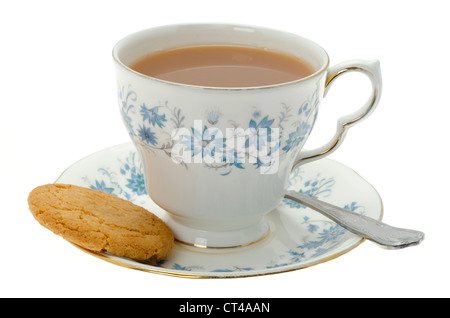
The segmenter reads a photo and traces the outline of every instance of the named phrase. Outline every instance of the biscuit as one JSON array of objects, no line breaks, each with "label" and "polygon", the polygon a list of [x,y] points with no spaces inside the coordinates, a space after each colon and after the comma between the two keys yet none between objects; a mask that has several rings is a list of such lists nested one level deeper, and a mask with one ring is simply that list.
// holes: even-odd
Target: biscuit
[{"label": "biscuit", "polygon": [[160,219],[145,209],[131,202],[101,191],[67,184],[48,184],[37,187],[30,192],[28,199],[29,208],[36,220],[43,226],[72,243],[93,251],[106,251],[114,255],[137,260],[145,260],[151,258],[159,260],[167,258],[174,246],[174,236],[170,228]]}]

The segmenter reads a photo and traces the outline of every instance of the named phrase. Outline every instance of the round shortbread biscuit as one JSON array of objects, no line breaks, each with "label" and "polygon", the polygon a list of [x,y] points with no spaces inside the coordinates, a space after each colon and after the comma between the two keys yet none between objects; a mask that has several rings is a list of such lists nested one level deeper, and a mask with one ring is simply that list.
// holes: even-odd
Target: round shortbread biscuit
[{"label": "round shortbread biscuit", "polygon": [[36,220],[43,226],[67,240],[84,248],[95,251],[106,251],[114,255],[139,260],[154,258],[161,260],[167,258],[174,246],[174,236],[170,228],[160,219],[142,207],[136,205],[131,202],[101,191],[67,184],[47,184],[36,188],[31,191],[28,198],[29,208]]}]

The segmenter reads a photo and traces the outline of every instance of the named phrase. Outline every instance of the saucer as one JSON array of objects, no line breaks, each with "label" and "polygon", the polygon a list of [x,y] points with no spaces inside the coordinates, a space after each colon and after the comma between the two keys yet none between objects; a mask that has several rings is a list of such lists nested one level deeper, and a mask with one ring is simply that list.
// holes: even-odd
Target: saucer
[{"label": "saucer", "polygon": [[[106,252],[98,253],[79,247],[83,251],[104,260],[123,267],[154,273],[179,277],[198,278],[224,278],[256,276],[291,271],[326,262],[342,255],[360,245],[364,239],[350,232],[313,210],[291,200],[284,199],[282,204],[266,216],[270,227],[269,231],[263,239],[251,245],[236,248],[214,249],[204,249],[187,245],[177,242],[169,258],[163,261],[137,261],[112,255]],[[140,159],[132,143],[127,143],[100,151],[80,160],[65,170],[55,182],[78,185],[108,192],[130,201],[147,209],[162,219],[166,219],[166,212],[154,203],[146,193]],[[375,189],[352,169],[331,159],[322,159],[296,168],[290,176],[289,189],[301,192],[327,202],[378,220],[382,219],[383,209],[381,198]]]}]

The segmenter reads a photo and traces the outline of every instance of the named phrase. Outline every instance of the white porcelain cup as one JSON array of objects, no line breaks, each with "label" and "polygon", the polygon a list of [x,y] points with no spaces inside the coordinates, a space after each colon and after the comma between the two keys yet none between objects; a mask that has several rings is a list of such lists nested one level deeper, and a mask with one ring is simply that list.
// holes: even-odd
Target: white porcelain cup
[{"label": "white porcelain cup", "polygon": [[[196,246],[217,248],[243,246],[261,240],[270,230],[265,215],[281,204],[291,171],[296,165],[321,158],[331,153],[340,145],[348,128],[365,118],[373,111],[379,100],[381,91],[381,75],[378,61],[353,60],[330,67],[327,52],[314,42],[294,34],[260,27],[226,24],[188,24],[157,27],[131,34],[118,42],[113,50],[120,109],[125,125],[142,161],[147,192],[154,202],[168,212],[165,220],[179,241]],[[175,48],[199,45],[238,45],[274,50],[297,56],[310,64],[315,70],[312,75],[290,82],[258,87],[242,87],[232,88],[196,86],[165,81],[138,73],[128,67],[131,63],[149,53]],[[335,137],[322,147],[309,151],[301,150],[314,125],[321,101],[336,78],[349,71],[358,71],[368,76],[372,84],[372,91],[366,104],[353,114],[342,117],[338,122]]]}]

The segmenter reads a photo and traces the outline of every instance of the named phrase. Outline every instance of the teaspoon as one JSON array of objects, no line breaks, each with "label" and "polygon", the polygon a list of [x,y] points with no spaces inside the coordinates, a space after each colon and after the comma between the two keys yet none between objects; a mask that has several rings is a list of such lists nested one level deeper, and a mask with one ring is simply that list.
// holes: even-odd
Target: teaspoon
[{"label": "teaspoon", "polygon": [[410,246],[418,245],[424,238],[424,233],[415,230],[405,229],[393,227],[384,223],[371,218],[333,205],[316,199],[307,195],[293,191],[287,191],[285,198],[295,201],[319,212],[351,232],[364,238],[366,238],[384,247],[391,249],[398,249]]}]

